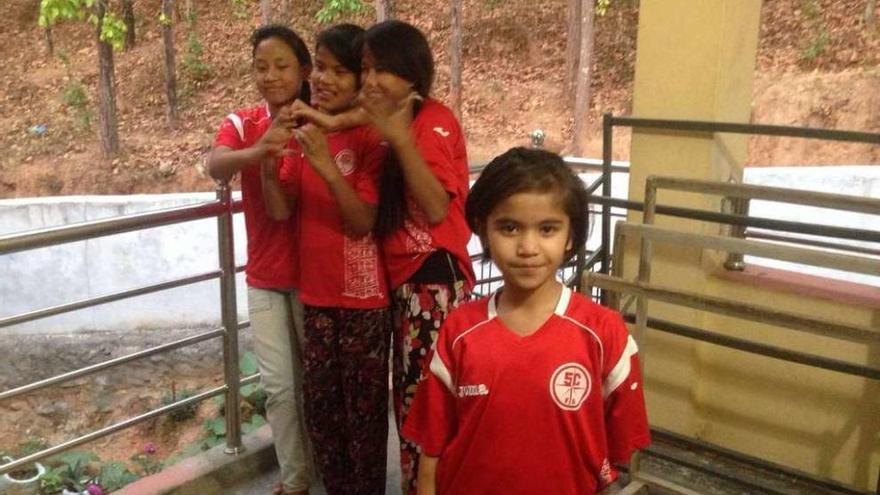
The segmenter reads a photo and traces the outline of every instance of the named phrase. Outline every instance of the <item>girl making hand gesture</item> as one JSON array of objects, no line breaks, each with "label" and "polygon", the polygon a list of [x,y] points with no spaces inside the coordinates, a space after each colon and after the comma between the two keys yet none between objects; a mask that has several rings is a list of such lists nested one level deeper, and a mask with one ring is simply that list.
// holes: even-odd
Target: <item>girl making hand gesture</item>
[{"label": "girl making hand gesture", "polygon": [[302,329],[302,307],[296,292],[299,281],[297,239],[292,221],[278,222],[269,218],[264,207],[261,167],[274,169],[276,161],[289,153],[286,148],[292,134],[292,112],[285,106],[297,98],[309,101],[309,88],[305,81],[311,68],[311,61],[306,45],[296,33],[283,26],[265,26],[253,34],[253,74],[257,89],[265,101],[262,105],[236,111],[224,119],[207,160],[207,167],[212,178],[229,181],[236,173],[241,173],[241,186],[247,235],[247,260],[248,310],[262,382],[268,395],[267,418],[272,430],[282,478],[278,493],[305,494],[313,477],[307,439],[302,422],[300,341]]},{"label": "girl making hand gesture", "polygon": [[[292,131],[303,153],[294,154],[280,169],[280,179],[267,180],[267,205],[274,218],[287,218],[295,213],[300,231],[299,263],[301,274],[300,296],[305,308],[305,376],[304,393],[307,427],[328,494],[384,494],[385,488],[388,417],[388,364],[390,317],[386,273],[372,232],[376,216],[379,168],[387,152],[378,133],[366,126],[326,133],[312,122]],[[314,68],[310,76],[314,108],[302,115],[337,115],[353,108],[360,84],[360,49],[354,43],[364,30],[348,23],[327,29],[317,35]],[[302,113],[303,102],[293,105]]]},{"label": "girl making hand gesture", "polygon": [[[468,166],[464,138],[459,124],[450,110],[429,96],[434,74],[433,58],[426,39],[418,29],[401,21],[392,20],[375,25],[366,31],[363,47],[361,105],[371,123],[387,141],[390,148],[382,170],[376,231],[380,239],[392,290],[394,403],[398,427],[403,424],[411,403],[425,358],[448,311],[466,298],[473,285],[474,276],[466,246],[471,234],[464,217],[464,207],[469,184]],[[419,452],[413,443],[401,440],[401,454],[403,494],[414,493]]]}]

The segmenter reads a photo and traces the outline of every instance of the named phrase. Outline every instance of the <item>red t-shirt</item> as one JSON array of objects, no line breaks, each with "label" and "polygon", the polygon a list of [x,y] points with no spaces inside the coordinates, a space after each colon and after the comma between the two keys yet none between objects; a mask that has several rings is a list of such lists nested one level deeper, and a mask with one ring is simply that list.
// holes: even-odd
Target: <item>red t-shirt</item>
[{"label": "red t-shirt", "polygon": [[[388,305],[387,278],[378,246],[372,233],[356,238],[346,235],[340,208],[326,183],[301,154],[295,156],[281,168],[280,177],[286,191],[297,191],[296,207],[300,228],[300,298],[303,303],[312,306],[360,309],[380,308]],[[378,200],[378,179],[380,167],[387,150],[376,131],[364,126],[327,135],[330,153],[343,176],[363,201],[375,205]]]},{"label": "red t-shirt", "polygon": [[408,210],[402,226],[383,240],[382,247],[391,282],[391,288],[397,288],[416,272],[431,252],[441,248],[450,252],[456,259],[462,272],[465,276],[467,288],[472,288],[474,281],[474,275],[467,249],[467,244],[471,236],[464,214],[466,197],[469,189],[469,171],[464,139],[459,123],[449,109],[434,99],[427,99],[411,125],[410,129],[418,149],[427,165],[450,196],[446,218],[437,225],[430,225],[424,212],[408,190],[405,194]]},{"label": "red t-shirt", "polygon": [[495,311],[495,295],[465,304],[451,314],[441,330],[402,433],[420,445],[426,454],[440,457],[437,472],[437,492],[444,494],[528,494],[581,495],[595,493],[618,477],[611,463],[628,461],[633,450],[646,447],[650,441],[636,345],[618,314],[564,288],[554,314],[533,334],[522,338],[505,327]]},{"label": "red t-shirt", "polygon": [[[299,287],[299,278],[294,257],[298,254],[297,245],[296,225],[294,220],[278,221],[272,220],[266,213],[263,199],[260,168],[259,163],[253,163],[241,169],[241,187],[247,236],[247,254],[246,281],[249,286],[270,289],[286,289]],[[221,125],[214,142],[214,146],[225,146],[235,150],[245,149],[254,145],[272,124],[267,106],[263,106],[240,110],[228,115]]]}]

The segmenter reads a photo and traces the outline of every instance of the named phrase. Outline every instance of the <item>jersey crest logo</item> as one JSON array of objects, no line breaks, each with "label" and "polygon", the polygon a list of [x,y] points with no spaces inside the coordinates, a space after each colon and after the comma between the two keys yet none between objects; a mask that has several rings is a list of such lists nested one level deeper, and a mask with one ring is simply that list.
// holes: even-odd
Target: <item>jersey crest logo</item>
[{"label": "jersey crest logo", "polygon": [[566,410],[574,411],[579,409],[590,392],[591,388],[591,381],[590,376],[585,367],[577,363],[572,362],[560,365],[552,374],[549,385],[550,390],[550,394],[554,401],[561,409]]},{"label": "jersey crest logo", "polygon": [[484,384],[476,384],[474,385],[463,385],[458,387],[458,395],[462,398],[466,397],[479,396],[485,396],[489,394],[489,388]]},{"label": "jersey crest logo", "polygon": [[355,167],[355,155],[353,151],[349,149],[343,149],[337,153],[334,159],[337,166],[343,176],[347,176],[353,172]]},{"label": "jersey crest logo", "polygon": [[439,127],[434,127],[433,130],[435,132],[443,137],[448,137],[451,133],[442,127],[437,126]]}]

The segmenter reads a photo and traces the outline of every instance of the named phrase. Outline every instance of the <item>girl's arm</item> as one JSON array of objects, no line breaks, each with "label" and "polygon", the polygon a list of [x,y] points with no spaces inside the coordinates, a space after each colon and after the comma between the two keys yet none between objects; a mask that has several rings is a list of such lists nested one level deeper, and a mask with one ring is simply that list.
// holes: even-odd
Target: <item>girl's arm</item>
[{"label": "girl's arm", "polygon": [[359,237],[368,234],[373,228],[376,216],[376,208],[362,200],[341,173],[330,155],[326,138],[322,131],[312,124],[307,124],[294,131],[295,137],[301,145],[310,165],[325,181],[339,208],[347,231],[351,235]]},{"label": "girl's arm", "polygon": [[261,160],[268,152],[258,144],[251,147],[239,150],[234,150],[226,146],[218,146],[210,151],[206,162],[209,175],[216,180],[226,181],[231,179],[237,172],[246,166]]},{"label": "girl's arm", "polygon": [[294,119],[298,121],[305,120],[314,124],[326,131],[336,131],[348,129],[368,124],[369,119],[365,111],[359,107],[355,107],[344,112],[332,115],[323,112],[308,105],[300,100],[296,100],[291,106],[292,115]]},{"label": "girl's arm", "polygon": [[420,495],[436,495],[436,469],[439,459],[438,457],[434,457],[423,454],[419,458],[419,465],[417,479],[417,493]]},{"label": "girl's arm", "polygon": [[274,220],[287,220],[292,214],[294,198],[286,194],[280,183],[279,176],[279,160],[270,158],[261,161],[261,180],[264,203],[267,215]]},{"label": "girl's arm", "polygon": [[374,99],[367,97],[363,98],[362,104],[372,123],[387,140],[397,154],[403,173],[406,186],[426,214],[429,224],[436,225],[445,219],[450,198],[447,192],[422,157],[410,132],[409,128],[412,118],[412,111],[415,100],[421,98],[413,92],[401,107],[395,109]]},{"label": "girl's arm", "polygon": [[285,149],[291,135],[293,122],[288,108],[283,108],[273,120],[272,124],[259,140],[252,147],[236,150],[222,145],[215,148],[209,153],[206,164],[210,176],[217,180],[229,180],[241,169],[253,163],[259,162],[268,157],[281,157],[286,153]]}]

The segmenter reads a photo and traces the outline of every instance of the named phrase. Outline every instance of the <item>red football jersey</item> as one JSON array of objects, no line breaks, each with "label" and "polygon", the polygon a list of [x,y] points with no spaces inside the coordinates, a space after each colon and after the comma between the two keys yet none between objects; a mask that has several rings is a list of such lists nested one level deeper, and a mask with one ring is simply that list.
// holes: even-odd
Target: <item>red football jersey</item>
[{"label": "red football jersey", "polygon": [[[303,303],[313,306],[364,309],[384,307],[388,305],[388,293],[386,275],[379,248],[372,232],[357,239],[346,234],[340,209],[326,183],[302,155],[295,155],[279,172],[285,189],[298,191],[296,208],[300,224],[300,298]],[[330,153],[343,176],[363,201],[375,205],[378,200],[378,175],[387,149],[377,132],[365,126],[329,134],[327,138]]]},{"label": "red football jersey", "polygon": [[[259,163],[253,163],[241,169],[241,188],[247,236],[247,254],[246,281],[249,286],[270,289],[286,289],[298,287],[299,279],[295,258],[298,254],[296,228],[296,224],[293,218],[286,221],[276,221],[269,218],[265,210],[263,197]],[[263,106],[240,110],[228,115],[222,123],[213,146],[225,146],[235,150],[245,149],[255,145],[270,126],[272,121],[267,106]]]},{"label": "red football jersey", "polygon": [[409,192],[405,194],[408,210],[402,226],[383,240],[382,246],[393,289],[398,287],[416,272],[431,252],[441,248],[447,250],[455,257],[466,280],[466,287],[471,288],[475,280],[467,248],[471,233],[464,216],[465,203],[469,187],[469,173],[464,138],[458,121],[449,109],[434,99],[427,99],[411,125],[410,130],[422,157],[435,176],[450,196],[446,218],[437,225],[430,225],[424,212]]},{"label": "red football jersey", "polygon": [[595,493],[618,477],[613,462],[627,462],[633,450],[649,445],[649,433],[636,346],[618,313],[600,306],[564,287],[554,314],[534,333],[523,338],[507,328],[495,312],[495,295],[465,304],[453,312],[444,323],[402,434],[419,444],[426,454],[441,457],[437,469],[437,492],[441,494],[526,494],[581,495]]}]

